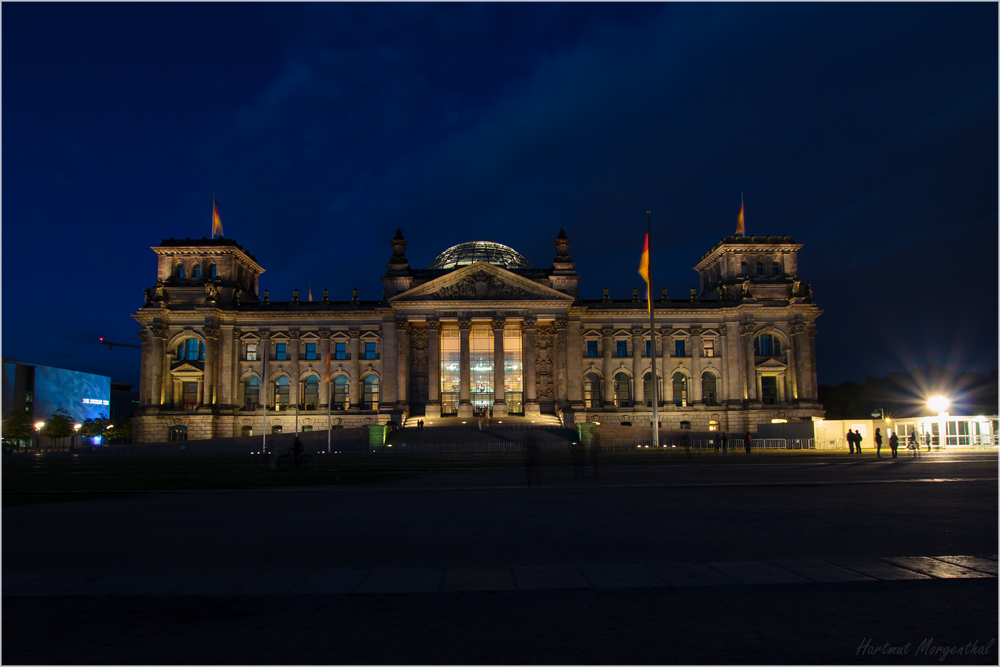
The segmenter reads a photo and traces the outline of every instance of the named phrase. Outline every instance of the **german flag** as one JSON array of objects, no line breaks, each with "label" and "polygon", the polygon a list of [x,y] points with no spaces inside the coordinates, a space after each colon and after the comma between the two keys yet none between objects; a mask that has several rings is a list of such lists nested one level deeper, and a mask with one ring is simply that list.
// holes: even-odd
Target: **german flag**
[{"label": "german flag", "polygon": [[650,296],[651,292],[650,279],[650,266],[649,243],[649,231],[647,228],[647,233],[645,237],[644,245],[640,260],[640,263],[638,273],[642,276],[646,283],[647,287],[646,297],[651,309],[651,303]]},{"label": "german flag", "polygon": [[213,205],[212,228],[212,238],[217,234],[222,238],[223,232],[223,228],[214,195],[213,196]]},{"label": "german flag", "polygon": [[744,227],[744,208],[743,201],[741,195],[741,206],[738,218],[736,233],[737,236],[742,236],[745,234]]}]

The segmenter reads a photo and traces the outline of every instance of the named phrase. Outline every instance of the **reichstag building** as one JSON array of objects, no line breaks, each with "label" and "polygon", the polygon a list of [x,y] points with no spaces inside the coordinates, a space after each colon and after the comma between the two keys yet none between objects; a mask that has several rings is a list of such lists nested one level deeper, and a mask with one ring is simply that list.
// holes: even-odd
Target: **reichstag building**
[{"label": "reichstag building", "polygon": [[657,386],[661,429],[745,431],[775,420],[806,420],[824,415],[816,396],[815,321],[822,311],[813,304],[809,286],[799,280],[796,243],[789,237],[726,237],[709,250],[695,266],[700,287],[687,298],[654,299],[656,368],[652,364],[649,311],[636,291],[631,299],[581,298],[568,236],[560,229],[551,266],[537,269],[512,248],[489,241],[470,241],[445,250],[425,269],[409,266],[405,239],[400,231],[393,237],[381,301],[333,301],[325,289],[321,300],[271,301],[268,291],[259,292],[259,276],[265,269],[232,239],[168,239],[152,249],[158,258],[156,285],[146,288],[146,304],[133,316],[141,325],[140,407],[132,424],[136,442],[255,435],[266,432],[323,430],[330,421],[344,427],[422,419],[427,429],[472,417],[477,411],[492,410],[493,418],[568,425],[586,421],[651,427],[653,383]]}]

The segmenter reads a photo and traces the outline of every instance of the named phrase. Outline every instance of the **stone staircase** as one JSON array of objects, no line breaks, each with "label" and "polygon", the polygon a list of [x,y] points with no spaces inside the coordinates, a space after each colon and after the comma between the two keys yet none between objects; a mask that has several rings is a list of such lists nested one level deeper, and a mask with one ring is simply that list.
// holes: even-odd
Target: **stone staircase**
[{"label": "stone staircase", "polygon": [[[431,443],[514,443],[521,442],[529,430],[543,447],[562,446],[577,439],[575,430],[563,428],[559,419],[551,414],[531,418],[521,417],[510,417],[491,420],[489,427],[484,423],[481,430],[478,419],[451,417],[429,419],[422,417],[409,417],[402,428],[387,435],[387,443],[398,445],[409,442],[410,446]],[[424,430],[418,430],[417,422],[420,418],[424,420]]]},{"label": "stone staircase", "polygon": [[[495,418],[490,421],[489,428],[503,430],[509,428],[562,428],[562,421],[554,415],[545,414],[530,417],[518,416],[510,416],[502,418]],[[432,429],[466,427],[478,430],[478,418],[474,417],[468,418],[462,418],[451,416],[436,418],[429,418],[422,416],[412,416],[407,418],[403,425],[407,429],[416,429],[420,420],[424,422],[425,432]]]}]

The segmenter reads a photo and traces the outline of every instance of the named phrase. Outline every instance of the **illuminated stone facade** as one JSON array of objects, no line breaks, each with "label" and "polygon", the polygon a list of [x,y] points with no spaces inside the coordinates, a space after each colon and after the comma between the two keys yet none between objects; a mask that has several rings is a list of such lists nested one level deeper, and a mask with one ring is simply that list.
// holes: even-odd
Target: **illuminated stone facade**
[{"label": "illuminated stone facade", "polygon": [[[536,269],[510,247],[473,241],[444,251],[427,269],[409,267],[402,234],[396,231],[380,301],[331,301],[325,289],[320,300],[273,301],[258,289],[262,266],[232,239],[166,240],[157,247],[158,279],[135,318],[141,325],[142,353],[139,408],[134,419],[133,437],[140,442],[261,434],[266,407],[268,433],[276,426],[286,433],[297,427],[310,431],[326,429],[328,409],[334,423],[345,427],[418,418],[445,424],[449,415],[468,419],[477,409],[492,409],[494,416],[543,421],[651,424],[652,371],[648,309],[637,293],[627,299],[581,299],[568,236],[560,229],[551,268]],[[694,266],[699,275],[700,295],[654,300],[657,392],[661,428],[742,431],[773,419],[802,420],[823,415],[817,400],[814,323],[822,311],[813,304],[810,287],[798,280],[797,251],[802,247],[787,237],[725,237]]]}]

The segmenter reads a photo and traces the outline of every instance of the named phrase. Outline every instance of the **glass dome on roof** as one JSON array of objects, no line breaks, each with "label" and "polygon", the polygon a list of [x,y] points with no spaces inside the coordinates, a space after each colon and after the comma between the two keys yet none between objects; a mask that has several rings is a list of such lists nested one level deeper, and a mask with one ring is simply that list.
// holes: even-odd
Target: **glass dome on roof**
[{"label": "glass dome on roof", "polygon": [[529,269],[534,267],[519,253],[511,248],[502,244],[488,241],[476,240],[454,246],[444,251],[431,262],[428,268],[433,269],[449,269],[469,265],[481,261],[510,269]]}]

